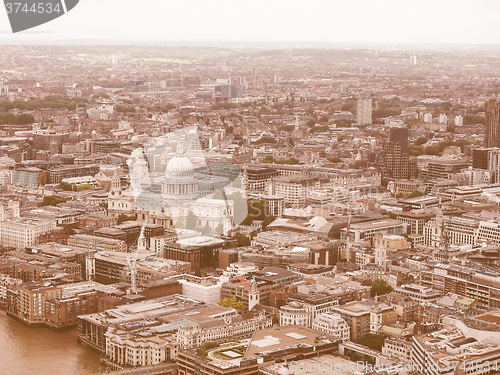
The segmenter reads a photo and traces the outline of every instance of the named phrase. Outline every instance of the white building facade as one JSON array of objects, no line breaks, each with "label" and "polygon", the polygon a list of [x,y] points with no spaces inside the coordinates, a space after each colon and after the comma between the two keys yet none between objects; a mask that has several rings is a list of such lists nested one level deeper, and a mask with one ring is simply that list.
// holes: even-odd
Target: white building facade
[{"label": "white building facade", "polygon": [[0,244],[2,245],[15,247],[17,249],[25,249],[34,246],[37,242],[39,237],[49,233],[57,227],[55,221],[42,219],[28,218],[16,218],[14,219],[0,222]]},{"label": "white building facade", "polygon": [[350,327],[345,321],[339,314],[331,313],[322,313],[317,316],[314,320],[312,324],[312,328],[319,331],[326,333],[335,337],[339,339],[345,340],[349,340],[350,336]]}]

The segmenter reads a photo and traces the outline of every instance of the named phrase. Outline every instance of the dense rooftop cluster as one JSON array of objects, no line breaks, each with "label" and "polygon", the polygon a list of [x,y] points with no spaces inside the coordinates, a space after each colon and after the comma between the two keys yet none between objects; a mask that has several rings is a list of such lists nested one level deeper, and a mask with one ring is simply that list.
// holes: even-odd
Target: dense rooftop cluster
[{"label": "dense rooftop cluster", "polygon": [[349,373],[488,374],[498,372],[500,349],[500,54],[493,52],[414,52],[391,50],[258,50],[132,47],[3,46],[0,63],[0,303],[9,316],[28,325],[56,330],[78,327],[79,342],[102,353],[101,362],[109,371],[143,367],[145,372],[190,374],[301,374],[329,366],[330,373]]}]

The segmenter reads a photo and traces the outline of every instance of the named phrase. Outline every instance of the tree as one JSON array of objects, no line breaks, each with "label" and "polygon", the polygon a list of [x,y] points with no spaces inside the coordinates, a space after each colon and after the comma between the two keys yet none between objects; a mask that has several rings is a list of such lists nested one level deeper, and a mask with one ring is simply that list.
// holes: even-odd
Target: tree
[{"label": "tree", "polygon": [[169,103],[166,104],[161,106],[160,109],[161,112],[168,112],[175,108],[175,106],[173,104]]},{"label": "tree", "polygon": [[335,121],[335,123],[337,128],[346,127],[351,127],[354,121],[355,120],[339,119]]},{"label": "tree", "polygon": [[425,154],[428,155],[439,155],[440,151],[440,149],[438,145],[434,145],[436,146],[430,146],[425,148]]},{"label": "tree", "polygon": [[42,206],[55,206],[60,203],[66,202],[68,200],[61,198],[57,198],[53,196],[46,195],[45,197],[44,195]]},{"label": "tree", "polygon": [[58,187],[66,191],[72,191],[73,189],[72,190],[72,185],[70,183],[63,181],[59,183]]},{"label": "tree", "polygon": [[21,114],[16,116],[16,120],[19,125],[25,125],[34,123],[35,120],[33,115],[29,114]]},{"label": "tree", "polygon": [[198,218],[197,217],[192,211],[189,211],[186,220],[186,229],[195,230],[197,223]]},{"label": "tree", "polygon": [[308,127],[312,127],[315,126],[316,122],[316,120],[314,119],[309,119],[306,123],[306,124]]},{"label": "tree", "polygon": [[221,300],[218,304],[224,307],[233,308],[237,310],[237,312],[241,314],[245,309],[243,302],[239,301],[236,297],[232,297],[231,299],[225,298]]},{"label": "tree", "polygon": [[317,121],[321,124],[325,124],[328,123],[328,118],[327,116],[323,116]]},{"label": "tree", "polygon": [[309,131],[312,133],[314,133],[325,132],[329,130],[329,126],[327,125],[323,125],[321,126],[312,126]]},{"label": "tree", "polygon": [[211,341],[203,343],[200,347],[201,347],[202,351],[203,350],[207,351],[218,347],[219,345],[219,344],[215,342],[209,342]]},{"label": "tree", "polygon": [[120,224],[126,221],[132,221],[136,220],[136,217],[133,215],[120,214],[117,218],[117,224]]},{"label": "tree", "polygon": [[342,162],[342,159],[337,157],[328,157],[327,160],[332,163],[338,163]]},{"label": "tree", "polygon": [[[95,100],[104,99],[111,99],[109,95],[108,94],[100,93],[102,94],[97,94],[92,96],[91,99],[95,101]],[[106,87],[107,86],[102,86],[102,83],[100,83],[102,87]]]},{"label": "tree", "polygon": [[218,343],[212,342],[204,342],[200,347],[196,349],[196,354],[201,357],[207,358],[208,351],[212,349],[216,348],[220,345]]},{"label": "tree", "polygon": [[393,288],[389,285],[387,284],[385,280],[380,279],[376,279],[373,284],[371,288],[371,296],[373,297],[387,294],[393,291]]},{"label": "tree", "polygon": [[410,156],[418,156],[423,154],[424,152],[422,146],[409,145],[408,148],[408,152]]},{"label": "tree", "polygon": [[232,112],[228,114],[226,118],[229,119],[236,119],[240,121],[244,120],[242,119],[244,118],[240,115],[234,112]]},{"label": "tree", "polygon": [[485,116],[477,115],[464,115],[463,118],[463,124],[466,125],[475,125],[480,124],[484,125],[485,123]]},{"label": "tree", "polygon": [[267,155],[263,158],[262,162],[265,163],[273,163],[274,161],[274,159],[272,155]]},{"label": "tree", "polygon": [[76,190],[79,191],[83,191],[92,189],[92,185],[90,184],[85,184],[78,186]]},{"label": "tree", "polygon": [[385,187],[386,189],[388,185],[388,184],[391,180],[391,179],[385,177],[381,179],[381,186]]},{"label": "tree", "polygon": [[415,140],[415,145],[419,146],[424,144],[427,143],[428,139],[429,138],[423,137],[418,137],[416,141]]},{"label": "tree", "polygon": [[300,161],[295,158],[292,157],[288,159],[280,159],[275,161],[276,164],[280,164],[293,165],[300,164]]},{"label": "tree", "polygon": [[415,125],[419,124],[420,120],[418,119],[406,119],[408,120],[404,120],[406,127],[410,129],[411,128]]},{"label": "tree", "polygon": [[268,136],[264,136],[257,140],[256,143],[258,145],[267,143],[272,144],[276,144],[277,142],[277,140],[273,137]]},{"label": "tree", "polygon": [[281,131],[291,132],[292,131],[296,128],[295,127],[294,125],[284,125],[280,127],[279,126],[278,130]]},{"label": "tree", "polygon": [[420,197],[424,195],[425,195],[425,194],[419,191],[415,191],[411,193],[408,197],[409,198],[413,198]]},{"label": "tree", "polygon": [[126,113],[134,113],[136,112],[136,108],[134,106],[130,106],[117,104],[116,103],[115,108],[117,112]]},{"label": "tree", "polygon": [[[65,96],[47,96],[42,99],[34,98],[26,101],[20,99],[12,101],[4,100],[6,101],[0,101],[0,112],[6,112],[12,109],[31,111],[43,108],[75,110],[76,105],[83,106],[87,103],[87,100],[82,98],[72,98]],[[26,121],[29,117],[24,117],[19,119],[22,121]],[[29,118],[31,122],[31,114]]]},{"label": "tree", "polygon": [[373,119],[376,120],[392,116],[397,116],[401,114],[401,109],[391,108],[385,108],[381,109],[373,110],[372,113]]},{"label": "tree", "polygon": [[462,141],[444,141],[439,143],[438,146],[439,148],[439,152],[443,152],[446,147],[452,146],[456,146],[460,147],[461,151],[464,152],[465,146],[471,144],[471,142],[469,141],[464,141],[460,140]]},{"label": "tree", "polygon": [[206,358],[207,354],[207,353],[200,348],[197,348],[196,350],[196,354],[201,357]]},{"label": "tree", "polygon": [[251,241],[249,237],[243,234],[243,233],[238,232],[232,237],[236,239],[238,243],[238,247],[250,246],[251,245]]},{"label": "tree", "polygon": [[4,113],[0,114],[0,124],[19,125],[26,125],[31,124],[35,122],[33,115],[29,114],[25,114],[15,115],[11,113],[7,113],[3,114]]},{"label": "tree", "polygon": [[225,109],[233,109],[238,107],[238,106],[236,103],[224,102],[221,103],[217,103],[213,104],[211,108],[212,110]]},{"label": "tree", "polygon": [[345,103],[341,108],[342,111],[347,111],[352,113],[355,114],[357,109],[357,104],[355,103]]}]

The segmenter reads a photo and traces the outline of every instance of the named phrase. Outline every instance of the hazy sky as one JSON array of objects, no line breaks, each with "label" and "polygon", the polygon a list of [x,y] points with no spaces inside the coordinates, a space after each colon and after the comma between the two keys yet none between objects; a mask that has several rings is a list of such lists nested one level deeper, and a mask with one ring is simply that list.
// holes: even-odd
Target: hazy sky
[{"label": "hazy sky", "polygon": [[52,43],[64,40],[115,40],[150,43],[162,41],[191,41],[224,42],[251,41],[286,42],[417,44],[489,44],[500,45],[500,0],[308,0],[301,1],[287,0],[81,0],[78,6],[66,15],[45,25],[17,34],[12,34],[5,10],[0,10],[0,43],[31,41]]}]

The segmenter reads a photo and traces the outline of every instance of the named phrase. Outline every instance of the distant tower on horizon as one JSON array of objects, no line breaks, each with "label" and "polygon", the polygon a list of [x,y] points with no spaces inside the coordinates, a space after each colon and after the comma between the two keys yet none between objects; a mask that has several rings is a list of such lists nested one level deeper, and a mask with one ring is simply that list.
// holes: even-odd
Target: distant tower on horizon
[{"label": "distant tower on horizon", "polygon": [[372,124],[372,99],[360,98],[357,103],[357,124],[362,125]]},{"label": "distant tower on horizon", "polygon": [[486,102],[485,107],[485,116],[484,139],[484,145],[486,148],[495,147],[500,147],[500,102],[495,99]]},{"label": "distant tower on horizon", "polygon": [[417,57],[416,55],[412,55],[410,58],[410,65],[417,65]]},{"label": "distant tower on horizon", "polygon": [[424,123],[432,123],[433,121],[433,114],[431,113],[426,113],[423,115],[424,121]]},{"label": "distant tower on horizon", "polygon": [[258,86],[258,82],[257,69],[253,69],[252,74],[252,84],[254,88],[257,88]]}]

